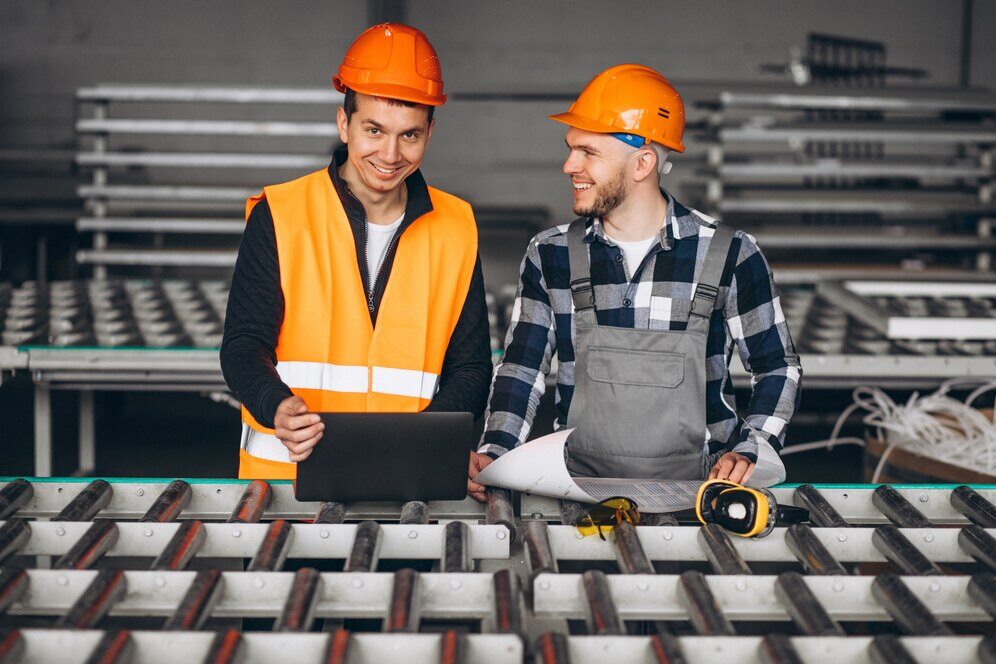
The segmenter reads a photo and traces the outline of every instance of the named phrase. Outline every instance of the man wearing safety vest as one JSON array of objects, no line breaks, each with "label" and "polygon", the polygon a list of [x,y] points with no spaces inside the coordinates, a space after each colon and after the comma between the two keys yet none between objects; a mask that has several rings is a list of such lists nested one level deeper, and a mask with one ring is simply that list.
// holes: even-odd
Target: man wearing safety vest
[{"label": "man wearing safety vest", "polygon": [[349,48],[333,82],[346,98],[337,113],[338,132],[346,148],[336,151],[328,167],[287,183],[269,186],[246,202],[247,221],[233,277],[220,360],[226,381],[243,406],[239,478],[293,479],[297,466],[322,438],[334,438],[337,432],[324,430],[317,412],[415,412],[425,410],[483,413],[491,372],[490,339],[475,220],[469,203],[427,185],[419,169],[434,127],[433,110],[446,101],[438,58],[426,35],[406,25],[388,23],[368,28]]},{"label": "man wearing safety vest", "polygon": [[[567,112],[550,118],[567,125],[568,156],[563,168],[572,183],[575,222],[539,233],[528,245],[502,363],[496,369],[482,444],[469,465],[468,493],[482,500],[484,488],[472,480],[493,459],[526,441],[554,352],[557,357],[557,426],[574,428],[566,443],[567,468],[576,476],[670,479],[721,478],[744,482],[758,464],[785,474],[777,454],[798,401],[801,371],[768,266],[753,238],[685,206],[659,186],[659,178],[669,171],[668,151],[683,152],[684,106],[678,93],[661,74],[647,67],[626,63],[601,72],[585,88]],[[728,369],[734,345],[752,377],[753,391],[742,422],[738,418]]]}]

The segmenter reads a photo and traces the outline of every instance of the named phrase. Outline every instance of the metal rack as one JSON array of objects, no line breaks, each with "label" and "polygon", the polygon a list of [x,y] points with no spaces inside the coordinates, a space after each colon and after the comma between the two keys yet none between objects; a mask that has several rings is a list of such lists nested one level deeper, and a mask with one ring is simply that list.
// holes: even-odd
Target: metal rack
[{"label": "metal rack", "polygon": [[[51,389],[80,391],[79,469],[94,468],[96,438],[93,402],[94,390],[188,391],[223,394],[227,391],[217,355],[227,296],[225,281],[96,281],[54,282],[46,286],[0,284],[0,371],[30,371],[35,383],[35,475],[51,475]],[[781,304],[804,366],[806,389],[840,389],[866,383],[885,388],[928,388],[954,377],[996,378],[996,343],[991,339],[890,339],[865,318],[852,314],[811,284],[781,287]],[[498,303],[508,299],[508,293],[488,301],[493,357],[499,357],[504,331]],[[745,384],[747,376],[738,361],[733,362],[730,370],[737,384]],[[979,303],[993,308],[992,296],[986,296]],[[104,293],[117,293],[119,297],[103,297]],[[915,283],[893,288],[916,288]],[[964,299],[955,297],[950,307]]]},{"label": "metal rack", "polygon": [[906,268],[948,273],[961,271],[979,279],[991,279],[991,257],[996,241],[991,232],[996,210],[991,191],[994,173],[992,146],[996,141],[996,99],[901,97],[877,93],[842,92],[777,94],[721,93],[712,122],[716,145],[710,150],[704,198],[706,210],[754,234],[779,264],[837,263],[836,268],[849,267],[848,279],[886,271],[899,275]]},{"label": "metal rack", "polygon": [[5,479],[0,488],[0,655],[12,661],[233,661],[260,662],[293,656],[295,661],[376,662],[604,662],[607,657],[636,662],[806,662],[929,661],[942,655],[951,663],[988,661],[995,645],[990,626],[996,607],[995,487],[786,485],[773,490],[780,502],[809,508],[812,523],[779,528],[762,540],[733,539],[719,527],[692,525],[683,513],[645,518],[644,525],[621,524],[605,539],[581,537],[572,525],[583,505],[491,489],[486,506],[472,501],[389,504],[297,503],[287,481]]}]

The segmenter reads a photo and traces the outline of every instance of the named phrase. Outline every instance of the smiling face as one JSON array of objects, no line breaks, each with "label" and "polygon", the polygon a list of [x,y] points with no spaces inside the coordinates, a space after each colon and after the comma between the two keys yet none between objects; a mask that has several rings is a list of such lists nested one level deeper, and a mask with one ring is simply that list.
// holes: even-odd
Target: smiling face
[{"label": "smiling face", "polygon": [[628,164],[633,151],[620,141],[608,134],[593,133],[573,127],[567,131],[565,141],[570,151],[562,169],[571,179],[573,190],[573,213],[581,217],[606,217],[626,199],[629,183]]},{"label": "smiling face", "polygon": [[348,179],[355,194],[377,197],[397,189],[411,173],[418,169],[431,136],[434,122],[429,119],[428,107],[421,105],[406,106],[398,102],[361,94],[356,94],[356,109],[348,119],[344,108],[338,109],[337,122],[341,140],[348,146]]}]

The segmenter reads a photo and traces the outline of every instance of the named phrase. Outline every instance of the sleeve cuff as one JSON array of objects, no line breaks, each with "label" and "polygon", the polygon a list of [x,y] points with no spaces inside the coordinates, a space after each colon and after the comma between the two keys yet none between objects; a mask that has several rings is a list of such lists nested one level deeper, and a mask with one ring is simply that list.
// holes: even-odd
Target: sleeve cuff
[{"label": "sleeve cuff", "polygon": [[506,448],[492,443],[483,445],[477,450],[479,454],[483,454],[495,459],[496,459],[509,451]]},{"label": "sleeve cuff", "polygon": [[293,392],[282,386],[278,388],[274,387],[266,391],[260,401],[259,413],[253,413],[253,415],[262,426],[269,428],[273,428],[275,415],[277,408],[284,399],[293,396]]}]

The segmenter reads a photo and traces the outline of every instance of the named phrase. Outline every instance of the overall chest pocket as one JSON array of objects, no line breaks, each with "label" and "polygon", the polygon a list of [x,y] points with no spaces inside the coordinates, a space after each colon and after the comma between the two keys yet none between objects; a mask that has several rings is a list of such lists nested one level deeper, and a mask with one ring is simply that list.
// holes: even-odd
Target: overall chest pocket
[{"label": "overall chest pocket", "polygon": [[680,412],[680,386],[684,379],[685,356],[681,353],[648,351],[589,346],[586,371],[588,393],[577,442],[582,448],[603,454],[615,454],[630,457],[657,458],[690,452],[681,444],[679,416]]},{"label": "overall chest pocket", "polygon": [[588,378],[596,382],[648,387],[677,388],[684,379],[684,353],[646,351],[593,346],[589,350],[587,370]]}]

